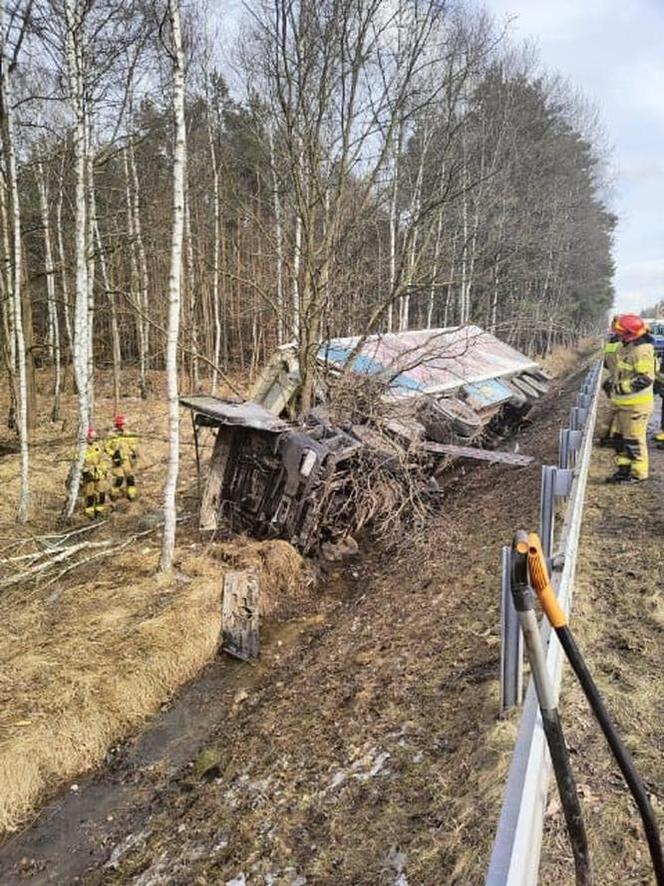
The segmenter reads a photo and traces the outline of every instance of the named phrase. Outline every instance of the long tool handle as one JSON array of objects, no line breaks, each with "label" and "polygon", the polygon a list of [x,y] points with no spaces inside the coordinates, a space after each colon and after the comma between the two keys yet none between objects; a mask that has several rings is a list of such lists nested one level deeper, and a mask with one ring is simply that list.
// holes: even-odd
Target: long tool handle
[{"label": "long tool handle", "polygon": [[581,807],[561,723],[555,701],[555,695],[548,674],[544,649],[534,609],[533,593],[528,583],[528,543],[526,534],[519,532],[515,537],[512,555],[512,593],[524,636],[524,641],[538,698],[544,731],[551,758],[566,823],[575,864],[577,886],[589,886],[593,883],[591,860]]},{"label": "long tool handle", "polygon": [[528,567],[531,580],[543,610],[554,628],[565,653],[578,680],[636,803],[640,813],[658,886],[664,886],[664,858],[658,822],[644,786],[628,750],[624,744],[569,628],[566,617],[558,602],[551,586],[540,540],[536,532],[528,535]]}]

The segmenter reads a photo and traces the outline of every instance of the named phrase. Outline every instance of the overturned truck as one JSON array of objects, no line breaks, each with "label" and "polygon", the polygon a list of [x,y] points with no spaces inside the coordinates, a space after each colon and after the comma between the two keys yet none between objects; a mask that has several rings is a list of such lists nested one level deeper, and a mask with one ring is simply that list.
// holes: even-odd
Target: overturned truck
[{"label": "overturned truck", "polygon": [[[353,514],[349,504],[359,471],[375,470],[394,475],[414,465],[433,476],[440,466],[456,458],[473,458],[522,465],[532,461],[525,455],[493,451],[499,440],[516,428],[547,388],[549,379],[536,362],[474,325],[450,329],[426,330],[367,337],[330,340],[319,347],[318,358],[322,381],[317,409],[295,421],[281,417],[293,414],[292,404],[298,392],[299,378],[295,349],[289,345],[279,349],[255,385],[251,400],[243,402],[203,395],[181,398],[181,403],[192,411],[197,452],[199,430],[209,427],[216,435],[202,496],[200,527],[210,531],[225,525],[261,538],[281,536],[306,553],[324,541],[354,531],[368,516]],[[341,378],[375,381],[381,399],[380,420],[372,413],[331,421],[323,392]]]}]

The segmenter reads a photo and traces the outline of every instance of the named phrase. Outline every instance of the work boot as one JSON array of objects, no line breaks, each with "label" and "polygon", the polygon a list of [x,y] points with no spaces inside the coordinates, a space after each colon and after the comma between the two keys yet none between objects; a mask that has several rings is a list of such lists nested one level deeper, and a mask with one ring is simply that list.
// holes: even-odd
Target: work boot
[{"label": "work boot", "polygon": [[621,483],[630,482],[631,475],[629,466],[619,466],[615,473],[606,478],[606,483]]}]

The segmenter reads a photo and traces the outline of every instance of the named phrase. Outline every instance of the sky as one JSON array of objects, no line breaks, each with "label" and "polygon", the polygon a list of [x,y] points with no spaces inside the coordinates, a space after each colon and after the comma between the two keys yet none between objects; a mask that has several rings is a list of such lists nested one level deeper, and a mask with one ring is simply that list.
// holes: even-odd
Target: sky
[{"label": "sky", "polygon": [[608,145],[613,148],[613,189],[610,206],[619,218],[614,254],[616,265],[616,307],[619,312],[637,311],[664,298],[664,0],[485,0],[485,4],[499,21],[509,20],[509,32],[514,40],[535,41],[544,66],[558,72],[580,89],[598,107]]}]

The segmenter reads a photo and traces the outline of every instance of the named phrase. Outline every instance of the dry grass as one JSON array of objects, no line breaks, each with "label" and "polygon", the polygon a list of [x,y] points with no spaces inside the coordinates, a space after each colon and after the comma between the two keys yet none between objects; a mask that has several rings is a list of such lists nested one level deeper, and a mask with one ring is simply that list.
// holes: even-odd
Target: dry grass
[{"label": "dry grass", "polygon": [[[223,570],[251,565],[257,569],[267,599],[266,611],[279,611],[281,601],[292,602],[308,579],[300,556],[285,542],[238,542],[233,545],[201,543],[194,528],[181,530],[173,576],[156,575],[160,543],[159,532],[152,533],[116,555],[81,566],[44,590],[29,581],[0,596],[0,620],[4,627],[0,644],[0,833],[14,830],[28,819],[42,799],[71,778],[100,764],[109,746],[132,733],[215,655],[220,637]],[[18,454],[0,458],[0,479],[5,493],[0,500],[0,560],[32,549],[34,536],[54,531],[62,503],[74,432],[73,418],[54,428],[44,415],[31,450],[33,492],[29,525],[18,528],[12,521],[18,489]],[[163,400],[127,400],[122,404],[131,428],[140,434],[142,459],[138,476],[140,499],[130,507],[125,502],[94,534],[95,539],[127,540],[147,515],[152,519],[159,508],[166,446],[166,415]],[[195,512],[194,460],[189,422],[183,421],[183,454],[179,493],[182,507]],[[110,427],[113,403],[107,399],[98,400],[99,428]],[[70,417],[75,413],[72,396],[65,399],[63,414]],[[86,522],[77,514],[75,524]]]},{"label": "dry grass", "polygon": [[598,350],[599,342],[596,338],[584,337],[579,340],[574,347],[555,346],[545,358],[538,360],[543,367],[555,377],[560,377],[564,376],[577,367],[582,360]]},{"label": "dry grass", "polygon": [[2,677],[0,700],[0,831],[12,830],[25,820],[43,795],[71,777],[100,763],[108,747],[135,729],[215,654],[220,630],[220,578],[203,577],[187,563],[181,576],[168,582],[153,575],[156,559],[153,552],[140,568],[131,568],[131,580],[117,587],[105,582],[68,587],[54,604],[45,599],[0,607],[5,634],[0,654]]}]

